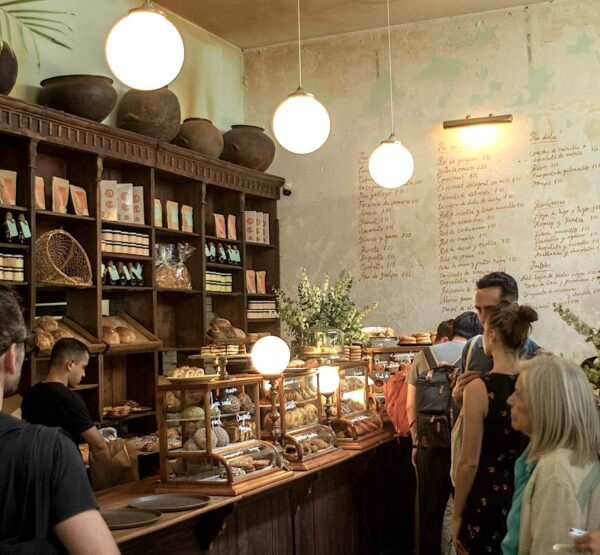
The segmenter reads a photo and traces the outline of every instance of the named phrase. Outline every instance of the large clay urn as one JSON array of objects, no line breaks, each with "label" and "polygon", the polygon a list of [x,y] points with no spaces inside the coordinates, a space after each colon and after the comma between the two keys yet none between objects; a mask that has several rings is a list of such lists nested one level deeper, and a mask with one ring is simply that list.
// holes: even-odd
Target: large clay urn
[{"label": "large clay urn", "polygon": [[117,111],[117,127],[156,138],[164,141],[169,142],[177,135],[181,119],[180,105],[176,95],[167,88],[167,86],[153,91],[145,91],[130,89],[122,98]]},{"label": "large clay urn", "polygon": [[3,42],[0,52],[0,94],[8,95],[14,86],[16,82],[18,71],[18,61],[11,47],[5,42]]},{"label": "large clay urn", "polygon": [[223,152],[224,144],[224,140],[220,131],[214,126],[210,120],[202,118],[187,118],[180,126],[179,132],[173,141],[173,143],[213,158],[219,158]]},{"label": "large clay urn", "polygon": [[40,83],[42,87],[38,100],[39,104],[99,122],[103,121],[113,109],[117,100],[117,93],[113,86],[113,80],[105,76],[89,75],[64,75],[46,79]]},{"label": "large clay urn", "polygon": [[271,138],[266,135],[263,128],[257,126],[247,125],[233,125],[231,130],[227,132],[223,135],[224,141],[224,149],[221,159],[250,168],[262,171],[267,169],[273,160],[275,153],[275,145]]}]

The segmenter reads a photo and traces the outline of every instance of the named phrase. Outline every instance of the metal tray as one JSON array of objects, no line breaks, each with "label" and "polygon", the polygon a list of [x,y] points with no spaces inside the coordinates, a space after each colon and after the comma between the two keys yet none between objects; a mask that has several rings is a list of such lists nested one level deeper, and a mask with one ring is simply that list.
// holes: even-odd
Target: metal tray
[{"label": "metal tray", "polygon": [[159,494],[143,496],[130,500],[129,506],[138,509],[146,509],[157,510],[163,512],[175,512],[196,509],[207,505],[210,501],[210,497],[198,494],[183,494],[174,493],[170,494]]},{"label": "metal tray", "polygon": [[154,523],[161,517],[162,513],[156,510],[142,510],[134,508],[124,508],[120,509],[108,509],[100,511],[101,515],[107,524],[110,530],[120,530],[144,526]]}]

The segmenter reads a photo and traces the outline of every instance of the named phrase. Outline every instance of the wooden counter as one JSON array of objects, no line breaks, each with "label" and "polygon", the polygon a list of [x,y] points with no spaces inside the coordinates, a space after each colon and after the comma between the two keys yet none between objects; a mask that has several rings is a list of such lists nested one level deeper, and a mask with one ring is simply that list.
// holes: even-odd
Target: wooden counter
[{"label": "wooden counter", "polygon": [[[164,554],[206,553],[209,548],[214,555],[289,554],[305,555],[334,554],[412,554],[414,471],[410,462],[410,441],[393,440],[366,451],[345,451],[343,458],[313,470],[295,473],[288,478],[277,483],[236,497],[212,497],[209,505],[197,510],[163,514],[157,522],[149,526],[112,532],[123,553]],[[157,479],[149,478],[99,492],[96,497],[101,508],[124,508],[131,498],[154,493]]]}]

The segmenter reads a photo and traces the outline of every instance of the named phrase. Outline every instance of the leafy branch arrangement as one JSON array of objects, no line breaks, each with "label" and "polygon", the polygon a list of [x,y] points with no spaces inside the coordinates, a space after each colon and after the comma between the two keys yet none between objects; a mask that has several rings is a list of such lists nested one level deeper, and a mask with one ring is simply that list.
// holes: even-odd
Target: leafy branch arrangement
[{"label": "leafy branch arrangement", "polygon": [[[594,346],[600,355],[600,329],[591,327],[578,316],[569,309],[564,307],[558,303],[554,303],[553,306],[555,311],[565,323],[573,328],[584,337],[586,342],[591,342]],[[600,357],[595,358],[591,365],[585,366],[584,370],[589,380],[596,389],[600,390]]]},{"label": "leafy branch arrangement", "polygon": [[66,49],[73,50],[64,40],[73,33],[73,28],[56,17],[66,15],[74,17],[75,13],[48,9],[44,9],[45,4],[41,4],[42,7],[22,7],[29,3],[38,5],[45,0],[0,0],[0,46],[4,40],[14,48],[16,44],[12,41],[18,37],[20,46],[28,53],[28,41],[33,45],[38,67],[40,66],[40,54],[37,39],[42,38]]},{"label": "leafy branch arrangement", "polygon": [[295,299],[279,289],[275,289],[280,317],[285,324],[296,345],[300,345],[305,331],[312,327],[333,327],[343,331],[346,343],[358,342],[362,340],[362,322],[366,315],[377,307],[377,303],[359,309],[351,297],[351,291],[353,284],[353,278],[345,271],[336,282],[332,284],[327,273],[321,282],[311,283],[305,269],[301,268],[297,290],[299,298]]}]

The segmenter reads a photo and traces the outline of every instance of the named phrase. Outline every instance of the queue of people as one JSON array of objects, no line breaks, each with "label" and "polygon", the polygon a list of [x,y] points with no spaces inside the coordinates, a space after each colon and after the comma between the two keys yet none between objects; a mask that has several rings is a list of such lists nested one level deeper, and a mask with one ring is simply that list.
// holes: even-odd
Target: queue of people
[{"label": "queue of people", "polygon": [[[538,315],[532,307],[518,304],[518,289],[515,279],[502,272],[494,272],[477,281],[474,306],[484,331],[456,338],[461,344],[461,356],[455,361],[455,352],[442,355],[434,369],[431,364],[422,365],[427,355],[421,353],[415,357],[407,397],[407,413],[414,445],[413,458],[417,475],[417,550],[419,555],[450,554],[447,544],[443,539],[444,511],[454,482],[450,534],[453,547],[458,555],[502,554],[507,555],[545,555],[558,551],[600,554],[600,420],[589,382],[579,366],[539,348],[528,335]],[[419,405],[419,389],[432,379],[432,370],[446,371],[454,402],[448,404],[446,420],[450,429],[460,409],[460,415],[451,436],[447,430],[448,447],[428,444],[428,435],[419,430],[419,420],[426,408]],[[439,353],[443,347],[434,345],[430,350]]]}]

